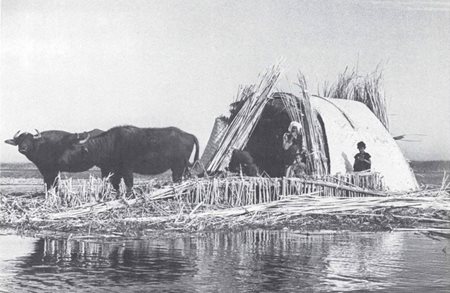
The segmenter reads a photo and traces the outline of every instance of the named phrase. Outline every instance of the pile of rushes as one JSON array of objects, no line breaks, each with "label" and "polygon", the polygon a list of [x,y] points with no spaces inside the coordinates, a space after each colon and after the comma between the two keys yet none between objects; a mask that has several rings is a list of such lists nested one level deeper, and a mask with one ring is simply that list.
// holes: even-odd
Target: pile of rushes
[{"label": "pile of rushes", "polygon": [[346,68],[343,73],[339,75],[336,83],[331,85],[325,82],[322,92],[322,96],[331,98],[352,100],[362,102],[369,108],[389,131],[389,125],[386,101],[382,88],[382,71],[377,67],[374,72],[365,76],[359,75],[356,69],[350,70]]},{"label": "pile of rushes", "polygon": [[[159,182],[151,182],[137,186],[134,193],[129,195],[120,194],[120,198],[116,199],[117,194],[111,190],[107,183],[99,179],[81,180],[86,185],[77,187],[72,183],[71,198],[80,197],[71,204],[53,198],[56,194],[49,193],[45,196],[34,196],[30,195],[16,196],[0,195],[0,222],[3,227],[86,233],[118,233],[122,235],[134,235],[153,230],[198,231],[231,228],[256,227],[274,228],[287,227],[303,230],[318,230],[322,229],[368,231],[390,230],[396,228],[446,227],[450,227],[450,185],[444,184],[438,188],[417,191],[409,193],[369,194],[354,197],[328,196],[313,188],[299,195],[297,184],[306,183],[307,179],[230,177],[226,178],[192,179],[176,184],[161,186]],[[235,194],[227,194],[231,197],[241,196],[239,201],[227,201],[220,197],[221,188],[226,184],[238,186],[252,185],[256,180],[264,179],[279,184],[282,192],[253,204],[247,204],[249,189],[239,191],[235,188]],[[204,192],[202,197],[195,194],[203,192],[198,187],[210,186]],[[94,190],[101,190],[103,197],[95,197]],[[68,182],[61,181],[61,185],[71,186]],[[352,188],[349,186],[341,186],[341,190],[345,188]],[[63,197],[69,195],[59,194]]]}]

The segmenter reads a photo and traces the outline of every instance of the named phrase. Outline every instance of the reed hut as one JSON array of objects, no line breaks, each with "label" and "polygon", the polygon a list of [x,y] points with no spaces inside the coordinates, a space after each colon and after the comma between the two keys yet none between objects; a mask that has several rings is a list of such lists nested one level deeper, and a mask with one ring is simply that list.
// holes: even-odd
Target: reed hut
[{"label": "reed hut", "polygon": [[230,117],[217,118],[201,161],[207,171],[212,173],[225,170],[229,162],[233,149],[248,150],[262,173],[272,177],[284,177],[285,164],[283,160],[282,137],[291,121],[301,121],[303,126],[302,132],[308,153],[307,160],[307,173],[314,178],[322,178],[332,175],[338,177],[352,177],[354,156],[358,151],[356,146],[359,141],[364,141],[372,158],[372,168],[370,173],[383,180],[383,189],[390,191],[406,191],[418,189],[418,184],[410,167],[397,144],[387,129],[386,111],[382,111],[382,120],[377,113],[366,104],[355,100],[340,99],[309,95],[304,78],[299,78],[301,91],[297,96],[291,93],[272,91],[279,75],[278,68],[273,68],[262,77],[260,84],[242,88],[239,92],[237,99],[230,106]]}]

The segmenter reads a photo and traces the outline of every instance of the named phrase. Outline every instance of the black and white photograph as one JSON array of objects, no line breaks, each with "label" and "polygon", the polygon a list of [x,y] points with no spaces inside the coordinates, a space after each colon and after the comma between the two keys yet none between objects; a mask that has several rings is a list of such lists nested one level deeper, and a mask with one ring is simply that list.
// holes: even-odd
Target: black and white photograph
[{"label": "black and white photograph", "polygon": [[0,0],[0,292],[450,292],[450,1],[446,0],[77,0]]}]

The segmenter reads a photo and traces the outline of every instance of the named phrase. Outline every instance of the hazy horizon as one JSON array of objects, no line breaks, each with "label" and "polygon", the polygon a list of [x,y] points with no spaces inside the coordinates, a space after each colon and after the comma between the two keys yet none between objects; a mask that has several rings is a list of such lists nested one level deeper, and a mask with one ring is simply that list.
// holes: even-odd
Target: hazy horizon
[{"label": "hazy horizon", "polygon": [[305,74],[310,92],[314,94],[325,81],[333,83],[346,67],[358,67],[358,72],[363,75],[373,72],[379,64],[383,71],[383,86],[387,100],[391,135],[407,134],[407,141],[398,143],[409,160],[450,160],[450,14],[450,2],[422,1],[352,1],[137,1],[113,0],[109,1],[3,0],[1,6],[0,162],[28,162],[14,147],[3,143],[19,130],[31,132],[55,129],[78,132],[99,128],[105,130],[118,125],[128,124],[143,127],[176,126],[197,136],[203,152],[216,116],[228,114],[228,105],[233,101],[239,86],[258,82],[258,74],[283,59],[283,71],[277,89],[298,93],[294,83],[299,69]]}]

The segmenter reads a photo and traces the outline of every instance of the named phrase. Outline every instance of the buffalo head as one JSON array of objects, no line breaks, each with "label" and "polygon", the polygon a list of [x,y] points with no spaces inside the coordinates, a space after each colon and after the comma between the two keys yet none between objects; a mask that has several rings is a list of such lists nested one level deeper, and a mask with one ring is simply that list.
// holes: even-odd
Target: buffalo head
[{"label": "buffalo head", "polygon": [[85,144],[89,139],[91,135],[87,134],[87,137],[83,136],[81,137],[74,143],[65,149],[59,159],[58,164],[63,167],[68,166],[76,166],[82,169],[87,169],[91,168],[94,164],[93,164],[87,147]]},{"label": "buffalo head", "polygon": [[27,155],[33,152],[35,148],[35,144],[36,140],[40,139],[41,135],[39,131],[37,130],[36,129],[36,134],[34,135],[30,133],[26,132],[20,134],[20,129],[14,136],[12,139],[5,140],[5,143],[13,145],[18,147],[19,152],[25,155]]}]

